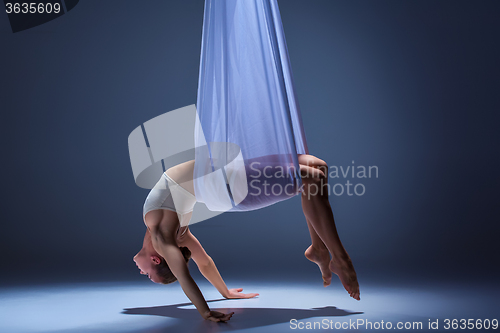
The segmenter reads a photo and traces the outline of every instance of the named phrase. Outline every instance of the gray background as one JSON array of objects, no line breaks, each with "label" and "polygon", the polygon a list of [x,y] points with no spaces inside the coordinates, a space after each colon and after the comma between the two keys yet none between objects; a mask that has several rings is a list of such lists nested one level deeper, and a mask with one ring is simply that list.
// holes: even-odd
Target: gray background
[{"label": "gray background", "polygon": [[[366,195],[330,197],[340,235],[357,269],[360,282],[378,278],[471,278],[480,273],[481,279],[498,277],[498,131],[500,99],[498,1],[380,1],[283,0],[279,3],[310,153],[335,166],[377,165],[380,177],[361,181],[366,187]],[[140,249],[145,228],[142,219],[142,206],[148,191],[134,185],[126,140],[133,128],[158,115],[196,102],[203,9],[203,1],[95,1],[85,0],[61,18],[13,35],[6,15],[0,14],[0,64],[1,152],[1,278],[4,284],[73,281],[142,280],[131,258]],[[267,277],[279,279],[320,278],[317,268],[302,256],[310,241],[298,197],[264,209],[246,213],[227,213],[191,227],[217,264],[223,276],[238,278]],[[345,179],[329,181],[345,183]]]}]

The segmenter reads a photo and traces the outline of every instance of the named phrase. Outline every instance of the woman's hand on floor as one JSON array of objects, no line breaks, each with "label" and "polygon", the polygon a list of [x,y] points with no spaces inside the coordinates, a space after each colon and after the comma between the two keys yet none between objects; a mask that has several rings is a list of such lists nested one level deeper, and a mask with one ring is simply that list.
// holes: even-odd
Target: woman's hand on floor
[{"label": "woman's hand on floor", "polygon": [[205,313],[204,318],[205,319],[215,322],[225,322],[229,320],[232,316],[235,313],[233,312],[227,314],[216,311],[209,311]]},{"label": "woman's hand on floor", "polygon": [[230,289],[228,290],[228,294],[224,296],[225,298],[230,299],[241,299],[252,298],[259,295],[258,293],[249,293],[247,294],[240,292],[244,289],[242,288],[233,288],[235,289]]}]

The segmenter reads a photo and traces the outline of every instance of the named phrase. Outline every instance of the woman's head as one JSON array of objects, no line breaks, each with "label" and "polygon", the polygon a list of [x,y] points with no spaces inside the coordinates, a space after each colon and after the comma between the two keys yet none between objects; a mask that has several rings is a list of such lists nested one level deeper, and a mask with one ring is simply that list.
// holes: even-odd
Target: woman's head
[{"label": "woman's head", "polygon": [[[177,280],[171,271],[169,267],[164,258],[159,255],[154,249],[146,246],[142,246],[144,247],[135,255],[133,259],[136,264],[140,270],[140,273],[144,275],[148,275],[151,281],[157,283],[166,284],[174,282]],[[186,247],[180,247],[181,252],[187,264],[191,256],[190,250]]]},{"label": "woman's head", "polygon": [[[166,284],[172,283],[176,281],[177,280],[175,276],[174,276],[164,258],[160,257],[160,263],[154,266],[154,270],[156,271],[156,275],[159,279],[159,283]],[[191,257],[191,253],[190,250],[186,247],[180,247],[181,252],[183,255],[186,263],[188,262]]]}]

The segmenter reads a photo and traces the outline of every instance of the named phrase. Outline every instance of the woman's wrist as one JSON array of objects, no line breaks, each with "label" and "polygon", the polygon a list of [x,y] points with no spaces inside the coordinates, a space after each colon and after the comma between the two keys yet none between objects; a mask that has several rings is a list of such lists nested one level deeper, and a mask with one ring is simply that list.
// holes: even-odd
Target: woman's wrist
[{"label": "woman's wrist", "polygon": [[195,305],[198,311],[202,317],[206,319],[209,315],[211,310],[210,309],[208,306],[208,305],[199,306],[199,307]]},{"label": "woman's wrist", "polygon": [[201,314],[204,319],[208,319],[211,315],[211,311],[210,309],[202,313]]},{"label": "woman's wrist", "polygon": [[225,291],[220,292],[223,297],[225,298],[229,298],[229,289],[228,291],[227,287]]}]

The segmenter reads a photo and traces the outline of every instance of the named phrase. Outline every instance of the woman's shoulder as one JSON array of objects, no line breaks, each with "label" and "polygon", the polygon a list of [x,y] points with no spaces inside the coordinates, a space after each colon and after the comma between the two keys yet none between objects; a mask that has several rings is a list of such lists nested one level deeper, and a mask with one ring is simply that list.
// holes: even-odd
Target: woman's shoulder
[{"label": "woman's shoulder", "polygon": [[153,210],[147,213],[144,219],[147,227],[150,231],[152,235],[155,234],[160,235],[164,238],[176,238],[179,225],[176,213],[169,210],[157,209],[159,210]]}]

